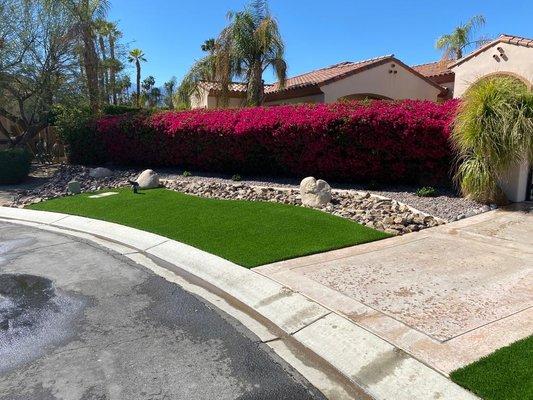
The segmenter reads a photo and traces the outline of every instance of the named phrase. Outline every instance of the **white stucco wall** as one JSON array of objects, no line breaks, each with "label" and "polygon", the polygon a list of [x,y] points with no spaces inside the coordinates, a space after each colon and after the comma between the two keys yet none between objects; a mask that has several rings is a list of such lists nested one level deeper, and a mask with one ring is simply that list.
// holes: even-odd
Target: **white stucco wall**
[{"label": "white stucco wall", "polygon": [[[481,53],[452,68],[455,73],[455,84],[454,97],[459,98],[466,92],[471,85],[488,76],[500,74],[507,74],[524,79],[531,90],[533,81],[533,48],[503,43],[497,43]],[[509,170],[505,176],[499,182],[502,189],[510,201],[519,202],[526,200],[528,175],[530,167],[527,162],[523,162]],[[501,57],[498,47],[502,49],[505,57]],[[494,58],[494,54],[498,56],[498,60]]]},{"label": "white stucco wall", "polygon": [[[228,103],[227,108],[237,108],[242,107],[245,100],[244,98],[240,97],[231,97],[228,99]],[[221,107],[219,104],[221,102],[217,100],[216,96],[209,96],[207,101],[207,105],[209,109],[215,109]]]},{"label": "white stucco wall", "polygon": [[279,100],[266,102],[265,105],[269,106],[274,105],[286,104],[307,103],[323,103],[324,101],[324,95],[322,94],[318,94],[316,95],[306,96],[287,99],[283,99]]},{"label": "white stucco wall", "polygon": [[207,108],[208,104],[208,93],[207,89],[199,88],[198,93],[194,93],[190,98],[191,103],[191,107],[192,109],[203,108]]},{"label": "white stucco wall", "polygon": [[[454,97],[461,97],[471,85],[486,76],[499,73],[508,73],[517,75],[528,81],[530,86],[533,82],[533,48],[503,43],[498,43],[479,54],[452,68],[455,73],[455,82]],[[500,52],[497,50],[498,46],[502,48],[507,59],[500,57]],[[498,55],[499,61],[493,58],[494,55]]]},{"label": "white stucco wall", "polygon": [[[191,96],[191,109],[203,108],[214,109],[219,107],[216,96],[208,95],[208,91],[204,89],[200,89],[198,93]],[[228,108],[237,108],[242,106],[244,99],[235,97],[230,97]]]},{"label": "white stucco wall", "polygon": [[529,167],[528,163],[524,161],[509,170],[507,174],[500,180],[500,186],[509,200],[513,202],[521,202],[526,200],[527,196],[528,187]]},{"label": "white stucco wall", "polygon": [[[343,97],[356,94],[375,94],[396,100],[407,99],[413,99],[437,101],[440,90],[397,63],[391,61],[346,78],[321,87],[324,94],[324,98],[326,103],[334,102]],[[388,72],[392,69],[398,71],[396,74]],[[395,67],[391,67],[394,63]]]}]

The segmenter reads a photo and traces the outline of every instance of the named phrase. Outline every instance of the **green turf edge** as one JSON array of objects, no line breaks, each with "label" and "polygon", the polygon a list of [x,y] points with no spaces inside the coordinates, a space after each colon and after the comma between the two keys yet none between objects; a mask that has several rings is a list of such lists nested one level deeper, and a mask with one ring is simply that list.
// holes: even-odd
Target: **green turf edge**
[{"label": "green turf edge", "polygon": [[[132,219],[129,215],[125,215],[123,204],[118,204],[121,208],[112,215],[107,215],[108,207],[103,204],[116,205],[125,199],[112,196],[101,199],[93,204],[83,204],[81,201],[94,194],[115,191],[126,197],[143,199],[132,195],[129,190],[122,188],[118,189],[110,189],[73,196],[62,197],[31,205],[27,207],[35,210],[52,211],[98,219],[121,224],[165,236],[227,259],[246,268],[251,268],[270,263],[338,249],[366,243],[387,238],[391,236],[383,232],[371,229],[352,221],[320,211],[301,207],[269,202],[256,202],[240,200],[224,200],[204,198],[164,189],[145,191],[150,196],[145,199],[164,197],[165,203],[161,206],[168,206],[168,198],[173,195],[172,202],[176,200],[197,205],[201,205],[207,208],[214,206],[234,212],[236,207],[243,203],[243,209],[276,210],[276,213],[286,214],[291,209],[290,214],[312,216],[318,221],[322,221],[330,226],[337,225],[344,234],[339,236],[338,243],[333,244],[330,240],[328,244],[317,242],[313,247],[303,243],[303,249],[288,248],[286,253],[274,250],[270,244],[264,242],[260,245],[243,246],[241,241],[237,241],[239,229],[234,229],[234,222],[230,222],[230,236],[228,241],[238,248],[233,249],[226,249],[218,247],[212,243],[199,241],[190,237],[177,236],[165,226],[148,226],[143,222],[141,217]],[[359,237],[346,238],[346,228],[358,233]],[[273,250],[274,254],[268,254],[268,250]],[[190,232],[192,227],[187,227]],[[173,207],[170,211],[176,211]]]},{"label": "green turf edge", "polygon": [[533,335],[498,350],[465,367],[458,369],[450,374],[450,378],[458,384],[468,389],[485,400],[533,400]]}]

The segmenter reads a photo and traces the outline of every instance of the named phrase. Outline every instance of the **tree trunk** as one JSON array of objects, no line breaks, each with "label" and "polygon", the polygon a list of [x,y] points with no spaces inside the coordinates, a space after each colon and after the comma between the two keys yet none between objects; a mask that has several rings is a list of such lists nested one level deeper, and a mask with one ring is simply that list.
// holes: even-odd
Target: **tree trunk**
[{"label": "tree trunk", "polygon": [[136,69],[137,73],[136,78],[136,92],[137,90],[136,97],[137,107],[140,108],[140,92],[141,74],[141,70],[140,61],[138,60],[136,60]]},{"label": "tree trunk", "polygon": [[248,82],[247,95],[247,101],[248,105],[253,106],[260,106],[263,101],[264,83],[262,79],[262,66],[260,61],[255,61],[251,69]]},{"label": "tree trunk", "polygon": [[115,67],[116,69],[115,47],[115,40],[113,36],[114,35],[110,35],[109,40],[110,53],[110,57],[112,62],[110,70],[110,84],[111,88],[112,100],[113,105],[117,104],[116,81],[116,74]]},{"label": "tree trunk", "polygon": [[108,67],[105,63],[107,59],[105,45],[103,37],[99,35],[99,45],[102,56],[104,66],[100,69],[101,77],[101,81],[102,95],[105,103],[109,103],[109,92],[108,88],[109,78]]},{"label": "tree trunk", "polygon": [[98,75],[98,56],[95,49],[92,31],[89,22],[85,22],[83,28],[83,36],[84,48],[83,53],[87,82],[90,106],[93,113],[98,114],[100,110],[100,92]]}]

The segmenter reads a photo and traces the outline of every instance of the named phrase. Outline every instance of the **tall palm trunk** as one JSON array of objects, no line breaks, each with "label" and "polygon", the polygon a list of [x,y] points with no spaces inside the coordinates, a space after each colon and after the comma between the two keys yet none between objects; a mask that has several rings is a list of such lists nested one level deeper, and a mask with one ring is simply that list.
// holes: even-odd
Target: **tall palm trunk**
[{"label": "tall palm trunk", "polygon": [[264,93],[264,84],[262,78],[262,74],[263,72],[261,62],[260,60],[255,60],[250,70],[250,74],[248,82],[247,101],[248,105],[255,106],[259,106],[262,104]]},{"label": "tall palm trunk", "polygon": [[94,43],[92,30],[89,22],[85,22],[82,28],[84,48],[83,53],[84,62],[87,80],[89,99],[91,109],[96,115],[100,110],[100,95],[98,67],[98,57]]},{"label": "tall palm trunk", "polygon": [[108,66],[106,62],[107,58],[105,45],[103,37],[100,34],[99,39],[99,45],[102,57],[103,65],[100,69],[100,74],[102,93],[103,98],[105,103],[109,103],[109,77]]},{"label": "tall palm trunk", "polygon": [[115,67],[116,69],[115,46],[115,39],[112,34],[109,37],[110,56],[111,60],[110,75],[110,84],[112,96],[112,101],[115,106],[117,104],[116,81],[116,74]]},{"label": "tall palm trunk", "polygon": [[141,67],[140,62],[137,58],[136,63],[136,73],[137,71],[136,80],[136,91],[137,91],[136,95],[136,99],[137,107],[140,107],[140,94],[141,74]]}]

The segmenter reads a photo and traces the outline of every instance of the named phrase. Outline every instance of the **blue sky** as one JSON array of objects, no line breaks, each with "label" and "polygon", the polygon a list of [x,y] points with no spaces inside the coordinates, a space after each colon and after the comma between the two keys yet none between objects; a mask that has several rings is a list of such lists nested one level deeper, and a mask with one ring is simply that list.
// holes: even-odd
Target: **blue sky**
[{"label": "blue sky", "polygon": [[[440,54],[434,47],[435,40],[442,34],[450,32],[458,24],[477,14],[483,14],[488,22],[479,35],[493,37],[505,33],[533,38],[533,0],[364,0],[269,0],[272,13],[278,20],[286,45],[286,56],[289,66],[289,77],[294,75],[343,61],[355,61],[392,53],[408,64],[423,63],[438,59]],[[111,0],[110,20],[119,21],[119,27],[124,33],[124,40],[130,48],[139,47],[145,51],[148,62],[143,65],[143,77],[153,74],[159,87],[173,75],[180,80],[194,61],[202,56],[200,46],[204,40],[217,35],[227,22],[226,15],[229,10],[240,10],[248,0]],[[270,73],[265,76],[268,82],[273,79]]]}]

